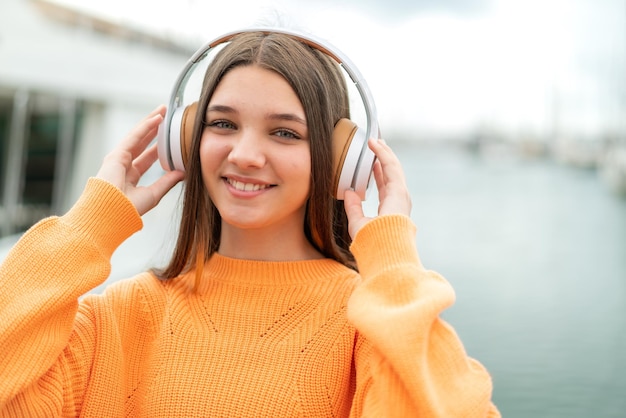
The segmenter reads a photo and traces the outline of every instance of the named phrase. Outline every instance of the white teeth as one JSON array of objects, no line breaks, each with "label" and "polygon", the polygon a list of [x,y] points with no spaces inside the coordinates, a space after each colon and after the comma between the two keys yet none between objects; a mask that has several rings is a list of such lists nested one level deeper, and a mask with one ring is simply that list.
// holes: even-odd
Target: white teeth
[{"label": "white teeth", "polygon": [[228,183],[236,189],[240,191],[256,191],[264,189],[270,186],[268,185],[264,185],[249,183],[245,183],[230,179],[227,179]]}]

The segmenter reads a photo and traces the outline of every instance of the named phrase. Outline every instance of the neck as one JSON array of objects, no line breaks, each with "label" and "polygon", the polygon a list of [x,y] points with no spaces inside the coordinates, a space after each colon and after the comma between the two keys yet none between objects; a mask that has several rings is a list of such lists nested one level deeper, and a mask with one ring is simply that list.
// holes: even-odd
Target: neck
[{"label": "neck", "polygon": [[290,228],[280,229],[272,228],[268,230],[262,229],[241,229],[223,222],[219,249],[218,253],[231,258],[266,261],[292,261],[325,258],[309,242],[301,228]]}]

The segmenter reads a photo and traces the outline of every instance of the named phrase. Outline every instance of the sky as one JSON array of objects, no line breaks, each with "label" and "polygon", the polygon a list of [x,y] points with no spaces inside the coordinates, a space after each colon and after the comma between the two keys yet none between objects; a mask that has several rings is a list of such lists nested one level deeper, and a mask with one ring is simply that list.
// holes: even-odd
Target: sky
[{"label": "sky", "polygon": [[411,131],[418,135],[438,134],[451,136],[479,131],[500,132],[514,136],[544,136],[554,134],[594,137],[626,128],[626,17],[626,0],[338,0],[231,0],[224,2],[201,0],[110,0],[106,2],[81,0],[55,0],[103,15],[112,20],[186,40],[198,46],[223,33],[243,27],[264,24],[277,24],[310,32],[331,42],[355,63],[369,85],[378,108],[378,117],[383,131]]}]

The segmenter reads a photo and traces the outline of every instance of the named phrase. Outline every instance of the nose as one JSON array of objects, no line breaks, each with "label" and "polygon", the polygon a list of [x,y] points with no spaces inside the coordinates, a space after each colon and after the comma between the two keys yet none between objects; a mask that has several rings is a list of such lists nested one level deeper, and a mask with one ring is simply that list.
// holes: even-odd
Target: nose
[{"label": "nose", "polygon": [[266,157],[263,145],[262,137],[263,136],[251,129],[242,129],[241,133],[236,138],[228,155],[228,162],[236,165],[241,168],[259,168],[264,166],[266,161]]}]

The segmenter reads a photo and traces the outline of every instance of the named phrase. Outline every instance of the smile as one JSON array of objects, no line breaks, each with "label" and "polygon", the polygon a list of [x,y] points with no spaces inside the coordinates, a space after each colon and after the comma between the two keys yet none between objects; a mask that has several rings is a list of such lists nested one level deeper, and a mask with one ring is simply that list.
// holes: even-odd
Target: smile
[{"label": "smile", "polygon": [[266,189],[273,186],[270,184],[263,184],[245,183],[228,178],[226,178],[226,182],[234,188],[239,191],[257,191],[261,190]]}]

